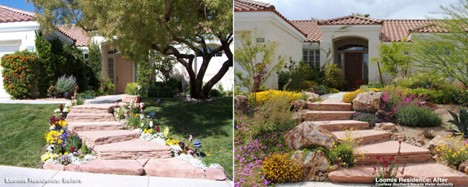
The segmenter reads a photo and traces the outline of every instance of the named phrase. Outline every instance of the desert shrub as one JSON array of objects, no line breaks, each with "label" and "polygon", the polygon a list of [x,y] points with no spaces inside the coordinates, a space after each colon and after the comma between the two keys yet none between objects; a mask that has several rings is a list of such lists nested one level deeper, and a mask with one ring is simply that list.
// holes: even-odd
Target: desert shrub
[{"label": "desert shrub", "polygon": [[4,55],[1,60],[1,65],[3,68],[2,72],[4,88],[12,97],[17,98],[29,98],[34,97],[32,93],[34,89],[37,85],[37,71],[38,57],[34,53],[26,51],[22,51],[11,54]]},{"label": "desert shrub", "polygon": [[271,181],[272,183],[276,183],[297,182],[302,180],[303,170],[298,163],[294,161],[289,158],[289,154],[274,154],[265,158],[262,165],[261,170],[267,180]]},{"label": "desert shrub", "polygon": [[106,95],[113,94],[115,90],[115,86],[112,82],[110,78],[104,74],[101,74],[100,81],[100,86],[98,90],[99,95]]},{"label": "desert shrub", "polygon": [[367,85],[369,89],[370,88],[380,88],[378,89],[383,88],[383,85],[381,83],[377,82],[375,83],[370,83]]},{"label": "desert shrub", "polygon": [[79,98],[88,99],[93,99],[99,94],[96,91],[92,90],[86,90],[86,91],[79,93],[78,96]]},{"label": "desert shrub", "polygon": [[72,75],[68,76],[64,75],[59,78],[58,79],[55,86],[59,92],[59,93],[72,92],[76,84],[76,78]]},{"label": "desert shrub", "polygon": [[290,110],[291,95],[285,94],[280,94],[268,98],[262,105],[258,105],[255,112],[252,120],[252,124],[250,128],[251,131],[254,136],[272,132],[282,132],[287,131],[293,128],[295,124],[294,123]]},{"label": "desert shrub", "polygon": [[447,121],[455,125],[461,133],[462,133],[466,136],[468,136],[468,109],[464,108],[459,110],[459,116],[457,116],[454,112],[450,111],[449,112],[453,118],[454,119]]},{"label": "desert shrub", "polygon": [[412,104],[410,104],[400,108],[399,113],[398,111],[397,116],[401,125],[417,127],[430,127],[437,126],[441,124],[442,120],[437,114],[433,113],[433,111],[427,108],[419,107]]},{"label": "desert shrub", "polygon": [[325,65],[323,69],[322,68],[323,73],[323,77],[322,80],[323,84],[331,88],[342,89],[343,89],[347,82],[340,68],[338,68],[336,64],[330,63],[326,65]]},{"label": "desert shrub", "polygon": [[138,95],[138,83],[134,82],[130,82],[132,83],[127,83],[125,90],[125,94],[134,95]]},{"label": "desert shrub", "polygon": [[256,99],[256,103],[260,104],[264,104],[268,101],[269,101],[273,98],[275,98],[280,97],[285,98],[286,101],[291,102],[297,100],[302,95],[301,93],[285,91],[277,90],[265,90],[267,91],[263,91],[250,94],[250,97]]},{"label": "desert shrub", "polygon": [[334,88],[330,88],[324,85],[317,85],[316,84],[312,85],[309,89],[306,90],[309,91],[310,91],[320,95],[322,95],[330,93],[338,93],[339,91],[338,89]]},{"label": "desert shrub", "polygon": [[335,142],[333,143],[333,147],[329,150],[325,151],[325,152],[330,160],[335,164],[345,167],[351,167],[353,166],[355,162],[354,149],[356,146],[358,142],[351,136],[352,131],[347,130],[345,133],[346,133],[346,137],[339,143]]},{"label": "desert shrub", "polygon": [[352,119],[354,120],[367,122],[372,126],[376,125],[374,124],[380,121],[379,120],[374,114],[366,113],[361,113],[360,112],[353,114],[353,115]]},{"label": "desert shrub", "polygon": [[278,88],[283,89],[286,84],[286,90],[295,91],[302,91],[309,88],[317,82],[319,81],[319,73],[315,69],[310,67],[310,66],[303,62],[297,62],[291,61],[289,65],[283,70],[278,72]]},{"label": "desert shrub", "polygon": [[401,80],[399,80],[398,85],[403,87],[410,88],[418,88],[435,89],[439,89],[445,85],[446,84],[443,78],[442,77],[435,74],[421,73],[417,73],[419,74],[416,74]]},{"label": "desert shrub", "polygon": [[444,139],[444,144],[435,147],[436,152],[439,154],[439,159],[440,159],[445,162],[449,165],[454,166],[456,166],[461,163],[468,159],[468,146],[465,146],[465,143],[459,139],[452,136]]}]

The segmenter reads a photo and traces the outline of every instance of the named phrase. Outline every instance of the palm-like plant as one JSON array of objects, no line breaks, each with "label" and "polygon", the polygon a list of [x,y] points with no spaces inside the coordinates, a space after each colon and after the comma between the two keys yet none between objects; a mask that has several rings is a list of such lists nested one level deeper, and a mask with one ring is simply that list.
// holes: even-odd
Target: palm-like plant
[{"label": "palm-like plant", "polygon": [[452,120],[447,121],[457,126],[459,131],[464,134],[465,138],[466,137],[468,136],[468,109],[464,108],[459,110],[460,114],[457,116],[454,112],[450,111],[447,111],[452,115],[453,119],[454,120]]}]

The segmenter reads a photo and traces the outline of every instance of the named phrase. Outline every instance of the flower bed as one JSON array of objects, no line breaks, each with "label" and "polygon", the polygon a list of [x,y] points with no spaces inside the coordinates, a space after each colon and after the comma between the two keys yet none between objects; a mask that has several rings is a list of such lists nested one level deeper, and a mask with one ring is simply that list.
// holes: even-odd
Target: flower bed
[{"label": "flower bed", "polygon": [[202,146],[200,141],[192,138],[192,135],[188,138],[193,147],[180,140],[174,139],[169,136],[169,127],[163,127],[157,123],[155,112],[149,112],[146,116],[144,111],[146,107],[143,102],[135,103],[132,102],[114,110],[114,115],[117,119],[122,121],[126,124],[126,128],[131,129],[140,133],[140,139],[147,141],[158,143],[162,145],[170,146],[171,148],[172,156],[176,158],[187,162],[200,169],[215,168],[223,168],[218,164],[213,163],[208,165],[204,163],[202,159],[204,154],[200,150],[201,146]]},{"label": "flower bed", "polygon": [[70,109],[70,105],[60,105],[60,107],[55,110],[49,121],[49,132],[45,134],[45,139],[47,143],[46,153],[44,153],[41,157],[42,162],[47,163],[60,164],[64,165],[73,164],[80,165],[88,162],[88,161],[96,159],[96,157],[79,136],[70,131],[67,127],[66,116]]}]

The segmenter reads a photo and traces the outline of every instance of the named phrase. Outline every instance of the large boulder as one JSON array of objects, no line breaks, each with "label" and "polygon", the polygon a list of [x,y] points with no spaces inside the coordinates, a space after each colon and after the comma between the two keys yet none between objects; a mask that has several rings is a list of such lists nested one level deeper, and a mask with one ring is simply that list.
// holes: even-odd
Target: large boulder
[{"label": "large boulder", "polygon": [[300,151],[295,151],[290,158],[300,164],[303,169],[304,173],[304,180],[309,181],[325,181],[326,177],[326,173],[327,173],[331,165],[329,160],[325,154],[321,151],[319,150],[311,152],[312,151],[306,151],[298,150]]},{"label": "large boulder", "polygon": [[307,106],[306,101],[302,100],[295,100],[297,101],[293,101],[291,104],[291,111],[295,112],[305,109],[307,109]]},{"label": "large boulder", "polygon": [[236,113],[247,113],[250,108],[250,104],[247,96],[241,95],[237,95],[235,96],[234,97],[234,108]]},{"label": "large boulder", "polygon": [[312,92],[303,92],[304,95],[306,95],[307,99],[306,101],[309,102],[314,102],[320,99],[320,95],[317,94]]},{"label": "large boulder", "polygon": [[466,174],[468,174],[468,160],[466,160],[460,164],[458,168],[458,170],[465,173]]},{"label": "large boulder", "polygon": [[290,131],[284,136],[285,142],[290,149],[297,150],[313,146],[322,146],[328,149],[332,149],[333,143],[337,141],[337,137],[327,130],[317,125],[310,121],[305,121],[296,126],[295,128]]},{"label": "large boulder", "polygon": [[[464,141],[462,136],[456,136],[451,140],[446,136],[436,135],[426,146],[431,152],[432,154],[436,154],[435,148],[437,147],[441,147],[442,145],[446,145],[451,147],[453,149],[457,150],[459,146],[460,147],[463,147],[464,145]],[[457,144],[458,142],[458,146]]]},{"label": "large boulder", "polygon": [[353,101],[353,108],[354,110],[359,112],[374,113],[378,111],[380,106],[380,99],[383,93],[384,92],[376,92],[370,91],[372,92],[367,92],[359,94]]}]

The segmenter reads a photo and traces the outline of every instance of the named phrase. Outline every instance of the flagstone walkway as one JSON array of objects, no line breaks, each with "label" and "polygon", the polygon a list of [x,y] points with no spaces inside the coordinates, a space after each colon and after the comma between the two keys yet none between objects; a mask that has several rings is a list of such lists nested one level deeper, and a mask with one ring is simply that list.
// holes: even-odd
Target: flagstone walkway
[{"label": "flagstone walkway", "polygon": [[111,174],[134,175],[143,175],[163,177],[189,178],[215,180],[224,181],[226,177],[222,169],[217,168],[199,169],[185,161],[172,157],[171,148],[168,146],[139,139],[140,133],[129,130],[125,130],[122,122],[115,121],[113,115],[109,112],[111,108],[118,107],[117,104],[84,104],[86,105],[73,106],[67,117],[68,129],[77,133],[81,138],[85,140],[86,144],[95,151],[97,155],[97,159],[82,165],[76,165],[70,164],[65,166],[54,164],[45,164],[43,169],[48,169],[83,172]]},{"label": "flagstone walkway", "polygon": [[359,142],[359,146],[355,150],[355,158],[357,158],[356,167],[344,168],[329,173],[328,177],[330,181],[340,183],[365,183],[369,184],[374,183],[373,167],[377,165],[378,161],[376,157],[379,156],[386,158],[387,160],[391,157],[397,158],[400,164],[407,163],[404,173],[397,176],[402,177],[409,178],[413,177],[418,178],[434,178],[438,177],[447,178],[449,182],[455,185],[464,185],[468,184],[468,175],[452,169],[445,165],[439,163],[435,163],[431,157],[429,150],[402,142],[400,151],[398,154],[399,142],[391,139],[391,134],[382,130],[371,129],[368,123],[359,121],[351,120],[354,113],[351,103],[341,103],[342,93],[328,95],[329,96],[321,102],[311,103],[307,103],[307,109],[299,112],[300,117],[302,121],[310,121],[332,132],[338,139],[343,140],[346,136],[346,130],[349,130],[351,137]]}]

